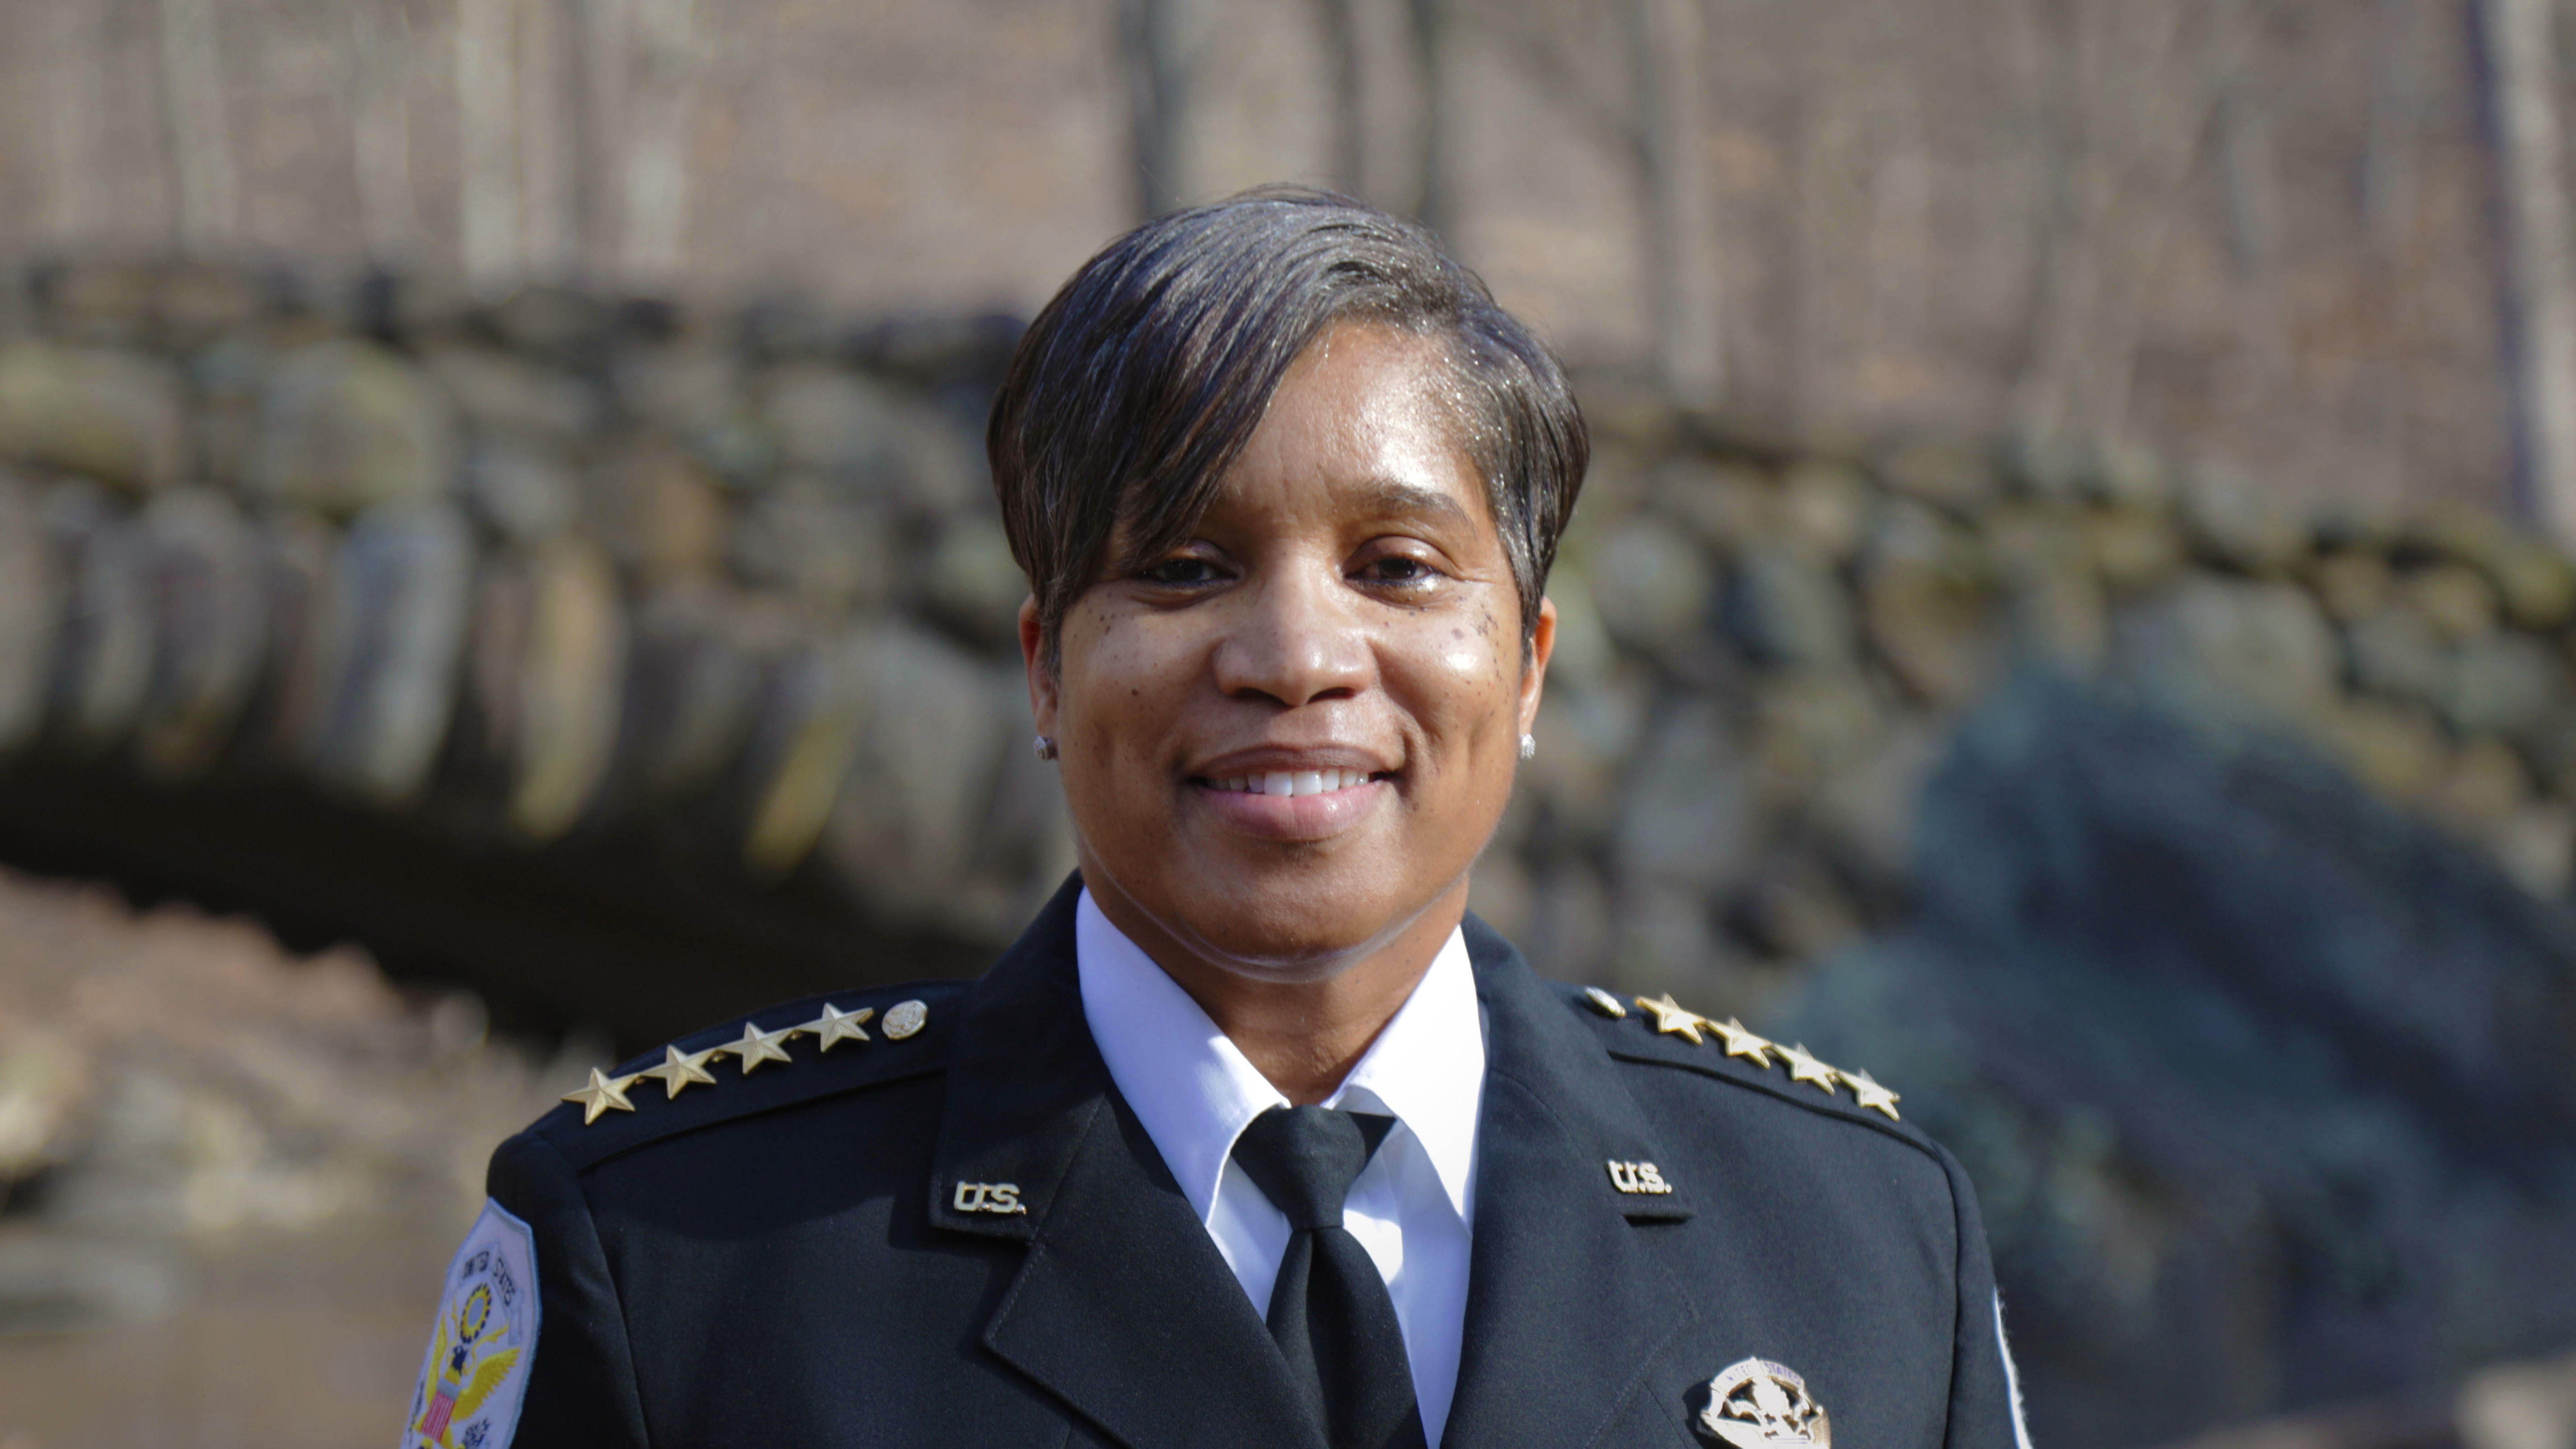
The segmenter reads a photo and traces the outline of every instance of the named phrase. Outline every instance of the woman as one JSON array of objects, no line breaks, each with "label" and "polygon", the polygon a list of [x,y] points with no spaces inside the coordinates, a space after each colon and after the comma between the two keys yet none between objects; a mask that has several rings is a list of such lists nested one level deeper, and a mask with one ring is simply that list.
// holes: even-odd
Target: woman
[{"label": "woman", "polygon": [[1465,909],[1470,875],[1526,758],[1555,626],[1543,585],[1587,462],[1584,428],[1554,359],[1417,228],[1330,195],[1270,191],[1148,223],[1093,258],[1031,326],[993,411],[989,444],[1004,521],[1033,591],[1019,618],[1040,754],[1060,763],[1081,869],[987,977],[798,1002],[697,1036],[591,1083],[494,1156],[490,1205],[459,1255],[405,1442],[488,1449],[504,1445],[1076,1444],[1345,1446],[1659,1444],[2012,1445],[2020,1438],[1985,1248],[1966,1180],[1875,1083],[1675,1006],[1547,985]]}]

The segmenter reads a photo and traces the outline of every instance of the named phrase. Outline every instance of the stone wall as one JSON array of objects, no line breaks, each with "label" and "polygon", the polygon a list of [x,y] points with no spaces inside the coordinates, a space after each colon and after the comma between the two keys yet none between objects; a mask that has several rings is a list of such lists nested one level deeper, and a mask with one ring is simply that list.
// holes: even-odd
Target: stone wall
[{"label": "stone wall", "polygon": [[[1032,760],[1010,619],[1022,589],[994,520],[978,444],[983,404],[1014,334],[1008,319],[917,318],[855,328],[777,310],[716,317],[536,290],[488,307],[385,279],[343,288],[205,267],[94,264],[31,275],[0,319],[0,751],[114,764],[152,782],[255,776],[430,824],[461,850],[501,854],[600,830],[645,829],[714,842],[754,882],[817,863],[875,920],[979,945],[1002,940],[1068,862],[1052,778]],[[2563,708],[2576,568],[2492,518],[2408,522],[2287,517],[2252,483],[2126,454],[2077,458],[1914,438],[1871,447],[1799,448],[1602,389],[1590,397],[1601,460],[1553,589],[1565,619],[1536,761],[1478,888],[1479,906],[1563,973],[1670,986],[1722,1006],[1753,1005],[1790,967],[1906,910],[1911,801],[1952,715],[2018,659],[2122,672],[2251,701],[2325,745],[2374,787],[2473,838],[2540,894],[2568,889],[2576,730]]]}]

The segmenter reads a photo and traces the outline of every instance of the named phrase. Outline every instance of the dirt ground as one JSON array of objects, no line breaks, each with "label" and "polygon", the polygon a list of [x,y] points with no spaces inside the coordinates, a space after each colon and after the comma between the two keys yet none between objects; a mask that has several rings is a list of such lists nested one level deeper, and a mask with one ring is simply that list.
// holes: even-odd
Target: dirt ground
[{"label": "dirt ground", "polygon": [[128,1320],[45,1331],[0,1332],[0,1449],[232,1449],[316,1449],[395,1442],[452,1243],[423,1230],[375,1229],[279,1235],[221,1245],[181,1246],[0,1236],[0,1276],[12,1258],[43,1257],[60,1267],[116,1261],[168,1297]]}]

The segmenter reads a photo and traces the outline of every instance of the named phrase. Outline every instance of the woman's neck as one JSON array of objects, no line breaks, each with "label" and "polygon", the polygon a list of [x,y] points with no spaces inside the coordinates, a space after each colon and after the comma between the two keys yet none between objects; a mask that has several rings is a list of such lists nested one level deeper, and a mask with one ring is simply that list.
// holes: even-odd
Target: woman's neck
[{"label": "woman's neck", "polygon": [[1464,912],[1468,887],[1463,880],[1405,922],[1356,952],[1283,970],[1274,963],[1236,962],[1184,941],[1109,883],[1086,874],[1086,881],[1104,915],[1184,990],[1275,1088],[1297,1106],[1319,1103],[1331,1096],[1419,984]]}]

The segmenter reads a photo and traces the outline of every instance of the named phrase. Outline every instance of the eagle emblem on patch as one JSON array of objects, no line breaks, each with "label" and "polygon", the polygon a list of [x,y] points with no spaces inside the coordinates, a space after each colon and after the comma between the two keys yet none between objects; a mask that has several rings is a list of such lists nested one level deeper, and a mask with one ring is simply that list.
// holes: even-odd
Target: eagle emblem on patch
[{"label": "eagle emblem on patch", "polygon": [[452,1262],[401,1443],[402,1449],[506,1449],[515,1431],[535,1347],[539,1309],[532,1234],[525,1222],[489,1200]]},{"label": "eagle emblem on patch", "polygon": [[1809,1393],[1801,1376],[1783,1365],[1758,1358],[1747,1358],[1720,1371],[1707,1385],[1709,1400],[1698,1416],[1697,1427],[1704,1441],[1745,1449],[1761,1446],[1813,1446],[1817,1449],[1830,1449],[1830,1425],[1826,1412]]}]

